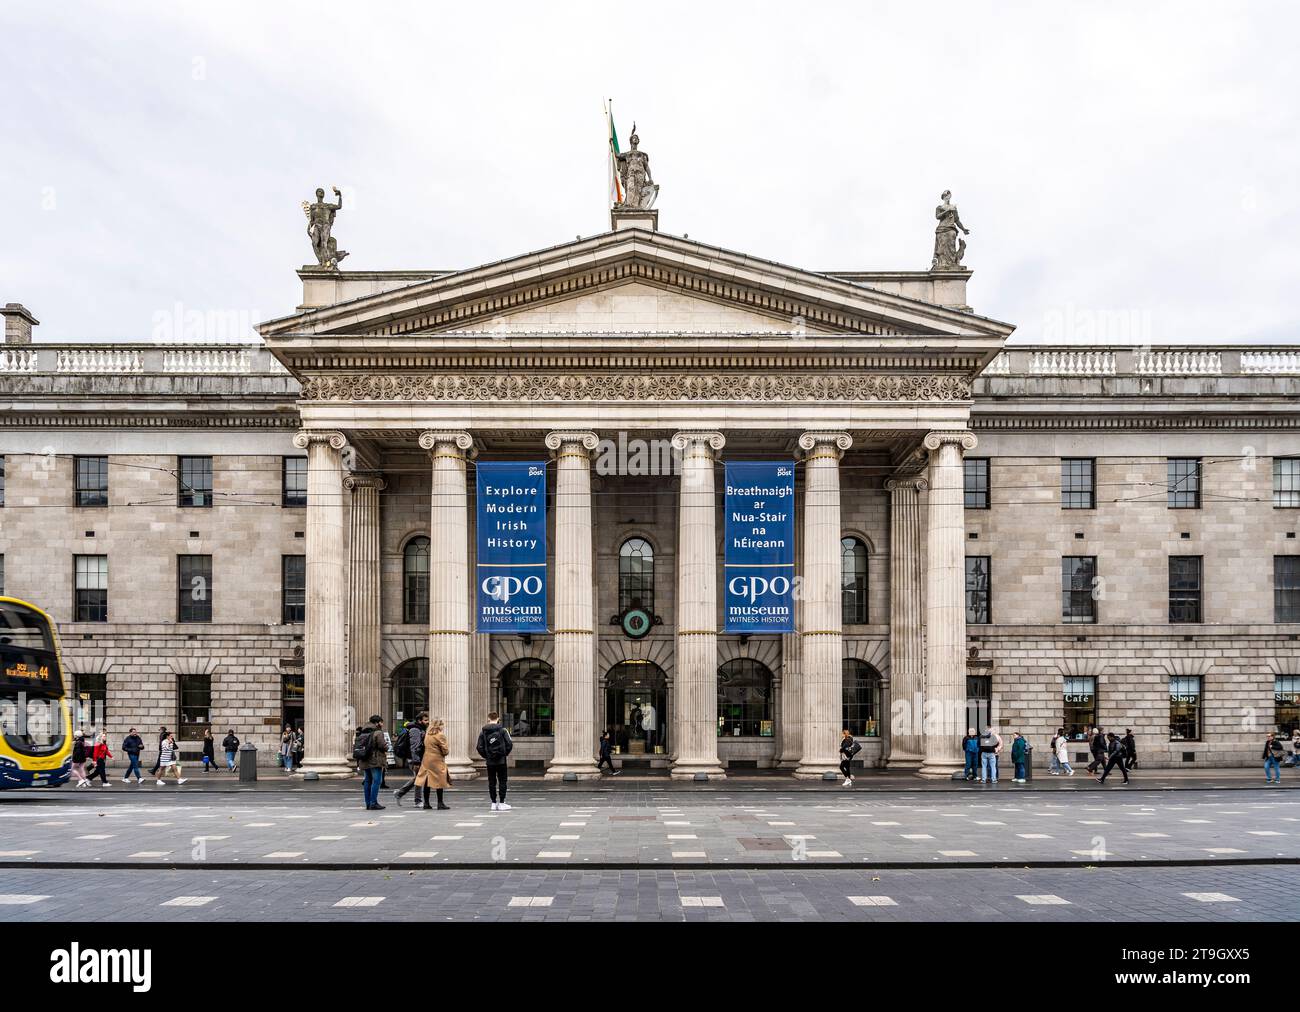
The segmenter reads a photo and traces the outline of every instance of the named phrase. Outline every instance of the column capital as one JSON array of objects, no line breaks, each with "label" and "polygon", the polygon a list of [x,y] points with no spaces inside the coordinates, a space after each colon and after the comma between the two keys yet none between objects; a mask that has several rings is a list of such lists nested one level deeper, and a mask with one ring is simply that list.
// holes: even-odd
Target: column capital
[{"label": "column capital", "polygon": [[331,448],[340,451],[348,445],[346,436],[342,431],[332,430],[301,429],[293,437],[293,445],[300,449],[307,449],[312,443],[321,442],[328,442]]},{"label": "column capital", "polygon": [[382,491],[387,487],[386,482],[381,474],[370,472],[354,472],[343,479],[344,490],[353,491],[359,488],[373,488],[378,491]]},{"label": "column capital", "polygon": [[547,448],[553,453],[557,453],[564,447],[580,447],[589,453],[597,448],[600,441],[596,433],[589,430],[558,430],[547,433],[544,441]]},{"label": "column capital", "polygon": [[885,489],[890,492],[899,491],[923,492],[929,488],[929,482],[926,477],[918,476],[903,478],[892,478],[885,481]]},{"label": "column capital", "polygon": [[705,446],[714,453],[722,450],[726,442],[725,436],[718,431],[706,430],[685,430],[676,432],[671,438],[671,446],[679,452],[687,450],[691,446]]},{"label": "column capital", "polygon": [[978,444],[977,438],[970,430],[936,430],[928,433],[923,440],[923,445],[927,450],[934,451],[944,445],[957,444],[965,451],[974,449]]},{"label": "column capital", "polygon": [[469,432],[462,430],[425,430],[420,433],[419,440],[420,447],[432,453],[446,453],[452,450],[460,450],[462,455],[473,448],[473,438]]},{"label": "column capital", "polygon": [[851,447],[853,442],[852,438],[847,432],[834,430],[811,430],[803,433],[798,437],[797,446],[806,455],[834,455],[838,458]]}]

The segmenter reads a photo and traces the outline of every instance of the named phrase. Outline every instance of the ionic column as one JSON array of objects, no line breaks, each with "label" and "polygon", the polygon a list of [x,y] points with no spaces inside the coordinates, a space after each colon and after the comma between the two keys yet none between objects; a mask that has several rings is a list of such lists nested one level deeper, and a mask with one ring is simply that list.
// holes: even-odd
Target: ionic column
[{"label": "ionic column", "polygon": [[353,474],[343,479],[343,488],[351,493],[349,552],[348,657],[350,699],[361,723],[372,714],[383,714],[380,672],[381,638],[380,594],[380,514],[379,495],[386,485],[378,474]]},{"label": "ionic column", "polygon": [[675,433],[671,446],[682,454],[679,500],[676,564],[677,577],[674,700],[677,715],[674,778],[692,779],[699,775],[717,779],[725,776],[717,754],[717,552],[714,465],[717,453],[726,443],[720,432],[694,431]]},{"label": "ionic column", "polygon": [[805,485],[803,516],[803,626],[800,631],[804,713],[801,760],[793,775],[802,779],[820,779],[825,774],[839,771],[838,747],[843,726],[842,663],[843,656],[842,635],[841,511],[838,465],[843,454],[853,443],[848,433],[815,431],[802,434],[797,443],[804,453]]},{"label": "ionic column", "polygon": [[921,494],[929,485],[924,477],[888,480],[885,486],[891,497],[890,524],[890,718],[890,746],[886,765],[892,769],[919,769],[923,761],[924,616],[922,607]]},{"label": "ionic column", "polygon": [[313,771],[323,776],[349,776],[354,772],[351,757],[352,734],[357,720],[349,705],[346,642],[347,608],[343,470],[342,452],[347,438],[338,431],[303,430],[294,435],[294,446],[308,451],[308,479],[306,521],[306,600],[304,666],[304,771]]},{"label": "ionic column", "polygon": [[[798,630],[805,628],[802,593],[797,595],[794,602],[795,632],[782,635],[782,666],[780,720],[777,726],[780,736],[779,769],[796,770],[801,761],[803,740],[802,727],[804,718],[802,688],[800,638]],[[802,586],[802,532],[796,527],[796,577],[798,585]],[[797,485],[795,495],[795,516],[801,518],[803,514],[804,491],[802,485]]]},{"label": "ionic column", "polygon": [[431,718],[444,720],[449,752],[446,761],[451,774],[468,780],[477,775],[470,758],[470,660],[467,459],[474,443],[469,433],[462,431],[424,431],[419,438],[420,446],[429,452],[432,472],[430,528],[429,655],[429,710]]},{"label": "ionic column", "polygon": [[926,639],[924,693],[926,705],[924,728],[925,761],[920,773],[944,778],[963,766],[960,743],[965,723],[965,679],[966,631],[965,627],[964,500],[963,451],[973,449],[978,443],[971,431],[933,431],[924,438],[924,445],[929,452],[929,491],[926,578]]},{"label": "ionic column", "polygon": [[555,688],[555,751],[545,777],[552,780],[597,778],[594,755],[597,732],[595,724],[595,682],[593,582],[593,539],[591,505],[591,451],[598,447],[598,437],[591,431],[560,431],[548,433],[544,441],[556,461],[554,670]]}]

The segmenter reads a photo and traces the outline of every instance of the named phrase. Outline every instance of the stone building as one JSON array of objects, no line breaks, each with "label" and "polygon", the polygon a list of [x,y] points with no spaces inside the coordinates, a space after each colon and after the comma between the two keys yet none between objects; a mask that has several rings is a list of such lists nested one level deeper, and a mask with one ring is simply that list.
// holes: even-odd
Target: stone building
[{"label": "stone building", "polygon": [[[1257,347],[1007,347],[1013,327],[971,311],[965,269],[881,272],[800,270],[657,231],[655,213],[615,213],[611,232],[484,266],[450,272],[302,270],[303,298],[295,313],[260,325],[260,344],[32,344],[33,314],[9,303],[0,366],[0,587],[54,614],[88,727],[179,727],[192,752],[203,727],[235,732],[270,753],[283,722],[304,723],[309,768],[343,772],[353,726],[373,711],[395,724],[426,708],[447,720],[454,769],[473,775],[473,734],[490,708],[518,727],[513,761],[555,777],[592,775],[598,731],[612,730],[620,762],[697,778],[758,766],[814,778],[834,769],[841,727],[854,731],[865,764],[947,775],[970,723],[1025,733],[1041,750],[1057,726],[1132,728],[1146,766],[1253,764],[1265,731],[1300,722],[1300,351]],[[796,461],[796,632],[780,636],[723,633],[721,460]],[[474,631],[475,464],[492,460],[547,460],[549,633],[491,636]]]}]

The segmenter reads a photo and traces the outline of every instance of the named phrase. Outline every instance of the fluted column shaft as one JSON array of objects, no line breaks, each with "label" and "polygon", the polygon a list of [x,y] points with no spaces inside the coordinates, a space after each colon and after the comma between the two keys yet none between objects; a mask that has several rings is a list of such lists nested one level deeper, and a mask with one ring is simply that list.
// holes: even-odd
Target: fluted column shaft
[{"label": "fluted column shaft", "polygon": [[799,448],[804,451],[805,476],[802,593],[804,627],[800,630],[804,712],[802,755],[794,776],[807,780],[838,771],[838,747],[843,726],[842,667],[842,625],[841,520],[839,462],[844,452],[853,444],[849,434],[841,432],[805,432],[799,439]]},{"label": "fluted column shaft", "polygon": [[927,434],[923,444],[930,451],[926,589],[925,721],[924,728],[925,762],[920,772],[927,775],[947,776],[963,765],[960,743],[965,723],[966,631],[965,627],[964,504],[963,451],[975,448],[977,438],[968,431],[944,431]]},{"label": "fluted column shaft", "polygon": [[594,616],[592,586],[593,570],[593,541],[591,499],[591,453],[598,444],[598,436],[588,431],[548,433],[545,444],[554,454],[556,475],[555,518],[555,617],[554,644],[555,752],[546,774],[547,779],[598,777],[594,759],[595,735],[595,699]]},{"label": "fluted column shaft", "polygon": [[676,757],[671,775],[680,779],[693,779],[697,774],[715,778],[725,776],[717,754],[717,548],[714,467],[716,453],[726,444],[721,432],[679,432],[672,439],[673,448],[682,454],[678,520],[676,613],[678,617],[675,654]]},{"label": "fluted column shaft", "polygon": [[431,718],[444,720],[449,750],[446,761],[451,774],[469,779],[476,775],[470,759],[469,602],[467,456],[474,443],[466,431],[425,432],[420,435],[420,446],[429,451],[431,464],[429,664],[429,709]]},{"label": "fluted column shaft", "polygon": [[[780,737],[780,769],[797,769],[802,757],[802,727],[804,718],[802,689],[800,629],[804,628],[802,592],[795,598],[794,607],[796,633],[782,634],[781,720],[778,726]],[[796,548],[798,561],[795,572],[798,587],[802,585],[802,533],[796,527]],[[803,517],[804,490],[800,485],[795,492],[795,516]]]},{"label": "fluted column shaft", "polygon": [[294,445],[308,452],[308,479],[306,519],[306,597],[304,670],[304,768],[328,777],[351,775],[351,734],[357,719],[349,703],[346,643],[347,606],[343,468],[342,451],[347,441],[341,432],[301,431],[294,438]]},{"label": "fluted column shaft", "polygon": [[889,768],[918,769],[923,762],[924,616],[923,612],[921,532],[922,524],[920,495],[929,485],[924,477],[889,480],[885,485],[891,496],[890,531],[890,590],[891,602],[890,625],[890,749],[887,762]]},{"label": "fluted column shaft", "polygon": [[386,484],[378,475],[354,474],[344,479],[344,488],[351,493],[350,509],[348,635],[349,683],[352,705],[361,719],[383,712],[380,676],[381,634],[380,598],[380,493]]}]

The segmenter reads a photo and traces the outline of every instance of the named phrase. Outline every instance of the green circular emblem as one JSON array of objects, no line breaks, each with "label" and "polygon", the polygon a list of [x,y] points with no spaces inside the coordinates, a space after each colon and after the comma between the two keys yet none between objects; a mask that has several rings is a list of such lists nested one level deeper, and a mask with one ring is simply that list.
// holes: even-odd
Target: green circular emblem
[{"label": "green circular emblem", "polygon": [[652,625],[652,618],[645,610],[638,608],[630,608],[623,615],[621,621],[622,630],[628,637],[636,639],[642,638],[649,632]]}]

